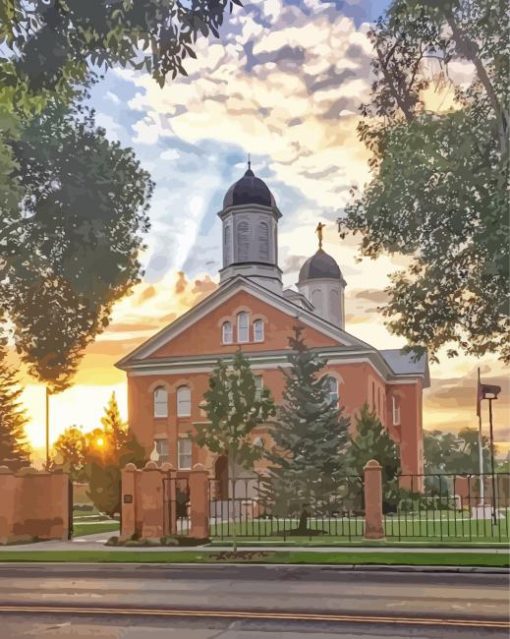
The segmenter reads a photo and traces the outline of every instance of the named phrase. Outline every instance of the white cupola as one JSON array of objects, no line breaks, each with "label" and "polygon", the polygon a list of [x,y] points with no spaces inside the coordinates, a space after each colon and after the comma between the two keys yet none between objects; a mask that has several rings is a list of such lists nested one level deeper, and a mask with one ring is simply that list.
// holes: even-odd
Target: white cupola
[{"label": "white cupola", "polygon": [[224,197],[223,208],[218,214],[223,223],[223,267],[220,271],[220,284],[237,275],[243,275],[276,292],[282,293],[281,271],[278,266],[277,226],[281,214],[276,205],[274,197],[265,183],[253,173],[249,161],[248,169],[242,178],[231,186]]},{"label": "white cupola", "polygon": [[322,229],[324,225],[319,224],[317,230],[319,237],[319,248],[315,254],[305,262],[301,268],[297,285],[299,292],[303,294],[314,307],[315,311],[320,317],[345,330],[345,315],[344,292],[346,284],[337,262],[322,249]]}]

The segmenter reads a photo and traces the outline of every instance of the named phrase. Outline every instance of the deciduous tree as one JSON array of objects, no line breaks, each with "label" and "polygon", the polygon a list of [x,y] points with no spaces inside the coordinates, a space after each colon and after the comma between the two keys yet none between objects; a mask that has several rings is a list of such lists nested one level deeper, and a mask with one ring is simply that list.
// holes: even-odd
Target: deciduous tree
[{"label": "deciduous tree", "polygon": [[[509,169],[509,98],[510,46],[508,3],[498,0],[394,0],[370,34],[375,51],[373,69],[375,78],[370,104],[363,105],[359,136],[372,154],[370,182],[362,192],[354,191],[353,198],[338,226],[342,236],[349,232],[362,234],[361,255],[375,258],[385,252],[409,256],[409,267],[394,274],[388,290],[390,301],[384,309],[390,330],[404,337],[419,351],[426,347],[434,358],[443,345],[450,357],[462,352],[479,356],[492,351],[510,362],[509,247],[508,187]],[[435,82],[451,89],[456,101],[449,111],[430,110],[422,93]],[[454,66],[472,74],[467,86],[455,80]]]}]

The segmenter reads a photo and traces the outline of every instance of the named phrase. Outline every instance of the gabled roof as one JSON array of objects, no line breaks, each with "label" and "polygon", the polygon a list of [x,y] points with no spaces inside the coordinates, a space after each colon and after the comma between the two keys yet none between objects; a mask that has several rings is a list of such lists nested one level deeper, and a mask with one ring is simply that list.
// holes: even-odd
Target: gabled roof
[{"label": "gabled roof", "polygon": [[188,311],[160,331],[129,354],[116,363],[117,368],[128,369],[132,363],[148,357],[162,346],[185,330],[190,326],[201,319],[228,299],[240,291],[245,291],[286,314],[293,317],[305,325],[315,329],[347,346],[355,346],[362,349],[373,350],[371,346],[353,336],[331,323],[323,319],[310,310],[306,309],[283,296],[277,294],[249,279],[242,276],[236,276],[221,286]]}]

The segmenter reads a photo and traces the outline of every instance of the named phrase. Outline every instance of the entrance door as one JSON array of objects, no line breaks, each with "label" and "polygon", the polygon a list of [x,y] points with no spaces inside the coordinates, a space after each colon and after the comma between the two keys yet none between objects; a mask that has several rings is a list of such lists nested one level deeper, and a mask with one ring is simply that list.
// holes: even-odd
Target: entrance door
[{"label": "entrance door", "polygon": [[228,461],[227,456],[222,455],[217,458],[215,465],[216,499],[220,501],[228,500]]}]

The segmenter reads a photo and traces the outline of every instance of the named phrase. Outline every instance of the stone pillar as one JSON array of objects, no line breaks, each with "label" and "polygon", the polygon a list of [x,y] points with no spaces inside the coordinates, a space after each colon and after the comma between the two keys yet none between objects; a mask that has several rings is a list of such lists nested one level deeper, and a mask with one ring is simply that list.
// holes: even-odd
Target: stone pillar
[{"label": "stone pillar", "polygon": [[157,464],[152,461],[148,461],[140,474],[140,497],[142,517],[142,524],[141,537],[154,539],[161,538],[165,533],[164,501],[163,494],[163,474]]},{"label": "stone pillar", "polygon": [[128,539],[136,533],[136,477],[137,469],[134,463],[128,463],[122,471],[121,487],[122,499],[121,507],[122,509],[120,539]]},{"label": "stone pillar", "polygon": [[365,538],[370,539],[380,539],[384,538],[383,514],[382,509],[382,482],[381,465],[374,459],[368,461],[364,469],[364,487],[365,509]]},{"label": "stone pillar", "polygon": [[208,472],[202,464],[195,464],[189,475],[190,501],[190,514],[191,524],[190,537],[198,539],[204,539],[209,537],[209,476]]}]

